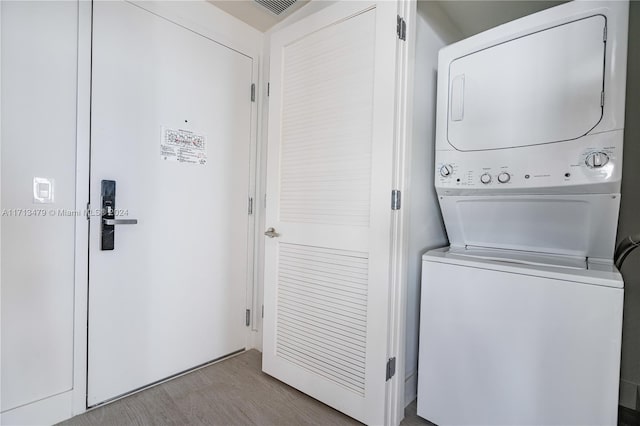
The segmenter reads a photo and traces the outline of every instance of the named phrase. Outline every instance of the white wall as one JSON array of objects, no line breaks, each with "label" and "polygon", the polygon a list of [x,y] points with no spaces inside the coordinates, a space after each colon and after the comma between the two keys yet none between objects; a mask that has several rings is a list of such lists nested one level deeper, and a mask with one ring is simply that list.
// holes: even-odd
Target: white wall
[{"label": "white wall", "polygon": [[[630,13],[627,70],[626,110],[624,142],[624,156],[621,207],[618,230],[618,241],[627,236],[640,233],[640,162],[640,98],[640,2],[632,1],[630,5]],[[640,250],[637,250],[626,259],[621,271],[625,282],[625,304],[624,308],[620,404],[640,411]]]},{"label": "white wall", "polygon": [[418,3],[418,13],[422,16],[424,21],[429,27],[446,46],[465,38],[463,31],[450,17],[443,8],[445,5],[443,1],[419,0]]},{"label": "white wall", "polygon": [[453,1],[447,0],[436,0],[444,12],[454,23],[465,38],[500,25],[514,20],[563,3],[569,0],[457,0]]},{"label": "white wall", "polygon": [[421,257],[428,249],[445,246],[448,244],[434,187],[434,168],[437,56],[439,49],[462,37],[434,2],[419,2],[416,23],[416,43],[414,85],[414,105],[413,132],[411,153],[411,197],[409,231],[410,235],[409,244],[407,302],[406,321],[405,404],[411,403],[416,397],[419,333]]},{"label": "white wall", "polygon": [[[75,210],[76,99],[77,71],[78,3],[74,2],[22,2],[2,1],[2,10],[2,166],[1,187],[2,229],[2,316],[1,320],[2,352],[1,374],[3,419],[10,415],[7,410],[71,390],[73,377],[74,218],[57,215],[57,209]],[[55,179],[55,198],[53,204],[34,204],[32,183],[35,176]],[[11,209],[30,209],[38,215],[28,212]]]},{"label": "white wall", "polygon": [[[1,57],[1,180],[0,205],[1,209],[45,207],[48,217],[2,217],[1,290],[1,424],[45,424],[59,421],[84,411],[86,394],[86,342],[87,248],[86,227],[76,228],[76,223],[87,223],[83,218],[77,220],[48,214],[49,208],[76,210],[88,201],[88,138],[75,135],[88,135],[88,118],[89,46],[90,2],[56,1],[39,2],[1,1]],[[203,1],[144,3],[144,7],[248,55],[257,62],[261,60],[263,34]],[[35,206],[32,201],[32,180],[34,176],[55,178],[55,204]],[[257,65],[254,76],[258,78]]]}]

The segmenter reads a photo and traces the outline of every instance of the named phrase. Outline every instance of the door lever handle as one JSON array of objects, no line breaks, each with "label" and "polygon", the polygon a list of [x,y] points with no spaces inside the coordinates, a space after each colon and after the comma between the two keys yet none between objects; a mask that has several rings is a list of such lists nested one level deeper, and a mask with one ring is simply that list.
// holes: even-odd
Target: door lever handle
[{"label": "door lever handle", "polygon": [[104,226],[105,225],[112,225],[110,226],[117,225],[128,225],[137,224],[139,220],[135,219],[103,219]]},{"label": "door lever handle", "polygon": [[270,238],[279,237],[280,235],[281,234],[277,233],[273,227],[269,227],[264,233],[264,235]]},{"label": "door lever handle", "polygon": [[113,180],[102,180],[101,183],[101,220],[101,250],[114,250],[115,230],[115,225],[132,225],[138,223],[137,219],[116,219],[116,182]]}]

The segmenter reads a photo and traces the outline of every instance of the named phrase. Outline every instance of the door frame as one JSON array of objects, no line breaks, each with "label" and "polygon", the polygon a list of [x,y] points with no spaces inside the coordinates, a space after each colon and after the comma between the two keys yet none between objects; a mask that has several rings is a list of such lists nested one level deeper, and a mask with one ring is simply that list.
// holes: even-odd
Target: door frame
[{"label": "door frame", "polygon": [[[79,1],[78,32],[78,73],[77,108],[76,161],[76,211],[86,210],[89,201],[90,137],[91,79],[92,9],[92,1]],[[75,246],[74,295],[74,344],[72,404],[70,416],[86,411],[87,357],[88,291],[89,222],[86,217],[76,216],[75,221]]]},{"label": "door frame", "polygon": [[[247,216],[248,236],[246,297],[245,306],[251,310],[252,323],[256,317],[254,308],[257,304],[257,283],[254,279],[258,257],[255,248],[259,231],[256,210],[257,190],[259,186],[257,170],[259,146],[262,142],[259,127],[262,112],[259,86],[261,82],[263,57],[263,33],[235,20],[214,6],[204,1],[190,2],[188,4],[121,0],[196,33],[251,58],[252,62],[252,80],[256,87],[256,99],[251,108],[249,184],[248,193],[254,200],[253,214]],[[77,119],[76,174],[76,210],[83,213],[87,210],[90,190],[91,112],[91,72],[93,0],[79,0]],[[74,347],[72,404],[68,413],[70,417],[87,411],[87,371],[89,264],[89,222],[85,216],[80,215],[75,218],[74,332]],[[245,345],[247,349],[254,347],[254,327],[247,327]],[[246,96],[250,96],[249,86]]]},{"label": "door frame", "polygon": [[417,0],[398,0],[398,16],[403,18],[406,24],[406,39],[397,49],[396,112],[393,170],[393,187],[401,191],[401,207],[398,214],[392,216],[392,239],[391,280],[389,299],[391,305],[388,346],[388,353],[396,355],[396,372],[387,389],[386,412],[385,424],[398,425],[404,417],[404,409],[409,401],[405,401],[406,313],[408,283],[410,205],[412,199],[411,188],[411,150],[413,134],[413,102],[415,62],[416,30]]}]

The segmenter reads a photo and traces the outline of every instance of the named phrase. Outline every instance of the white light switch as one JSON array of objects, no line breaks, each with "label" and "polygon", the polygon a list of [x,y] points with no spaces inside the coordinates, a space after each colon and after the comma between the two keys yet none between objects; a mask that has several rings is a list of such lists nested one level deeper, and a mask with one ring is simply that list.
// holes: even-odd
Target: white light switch
[{"label": "white light switch", "polygon": [[33,182],[33,203],[54,203],[54,180],[49,178],[34,177]]}]

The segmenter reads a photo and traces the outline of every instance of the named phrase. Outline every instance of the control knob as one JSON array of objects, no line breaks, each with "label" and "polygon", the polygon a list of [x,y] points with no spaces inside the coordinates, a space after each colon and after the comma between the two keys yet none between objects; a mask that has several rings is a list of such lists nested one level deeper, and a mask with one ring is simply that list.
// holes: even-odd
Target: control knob
[{"label": "control knob", "polygon": [[600,168],[606,165],[609,161],[609,157],[606,153],[602,152],[591,152],[586,156],[585,161],[586,165],[590,168]]},{"label": "control knob", "polygon": [[445,164],[447,165],[443,165],[440,169],[440,174],[442,177],[446,177],[450,176],[453,172],[453,166],[449,164]]},{"label": "control knob", "polygon": [[480,181],[484,184],[489,184],[492,180],[491,174],[485,173],[480,176]]},{"label": "control knob", "polygon": [[498,176],[498,178],[497,178],[500,183],[505,183],[509,182],[511,177],[509,173],[507,172],[501,172]]}]

